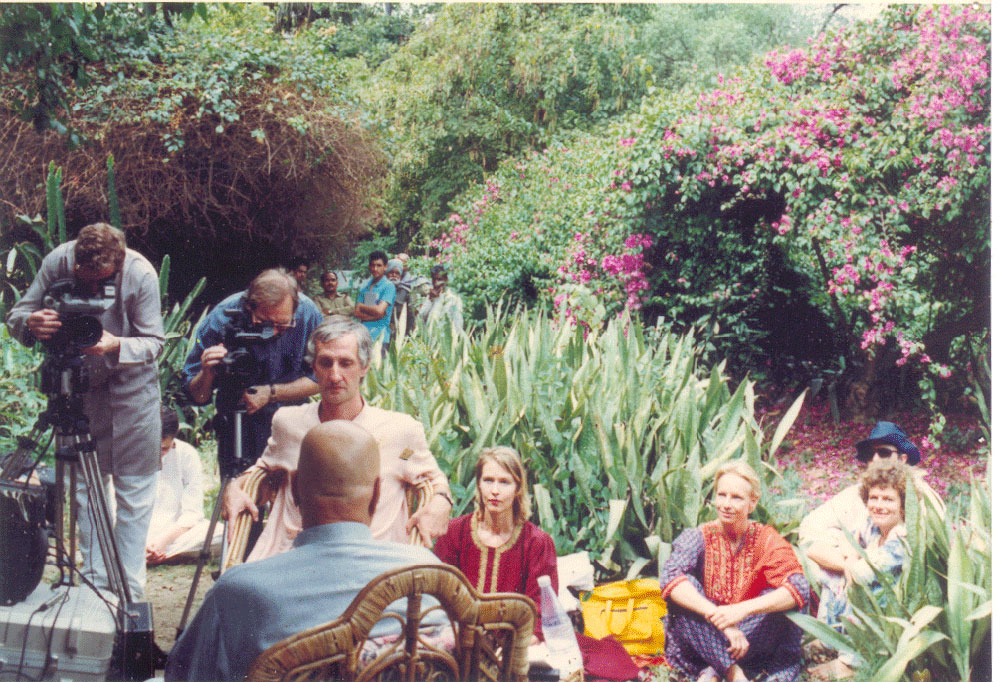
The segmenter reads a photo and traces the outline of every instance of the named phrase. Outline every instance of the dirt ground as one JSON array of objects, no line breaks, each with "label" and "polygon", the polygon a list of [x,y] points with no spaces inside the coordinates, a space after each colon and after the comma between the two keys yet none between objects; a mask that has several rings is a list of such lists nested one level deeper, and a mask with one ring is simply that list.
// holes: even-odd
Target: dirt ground
[{"label": "dirt ground", "polygon": [[[195,572],[195,564],[148,566],[147,573],[146,598],[151,604],[153,611],[154,634],[156,642],[164,651],[169,652],[176,639],[177,631]],[[205,594],[214,582],[210,574],[216,567],[215,563],[206,566],[202,573],[187,621],[190,622],[204,598]]]}]

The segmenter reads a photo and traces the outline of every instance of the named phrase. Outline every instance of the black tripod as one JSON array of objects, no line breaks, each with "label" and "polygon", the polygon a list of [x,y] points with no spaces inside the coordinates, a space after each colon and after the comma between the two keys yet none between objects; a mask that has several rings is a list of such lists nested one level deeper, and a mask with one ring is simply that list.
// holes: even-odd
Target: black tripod
[{"label": "black tripod", "polygon": [[[77,504],[70,503],[69,526],[69,549],[66,548],[65,503],[67,492],[76,498],[77,476],[82,474],[91,523],[105,567],[109,589],[117,599],[118,607],[114,610],[119,638],[111,675],[115,678],[134,680],[149,679],[154,672],[152,665],[153,628],[149,602],[133,602],[120,552],[114,537],[113,524],[87,415],[83,411],[84,397],[88,389],[88,376],[82,355],[68,351],[48,355],[41,368],[41,386],[48,399],[47,409],[38,417],[30,437],[19,439],[18,449],[0,463],[0,479],[14,480],[33,471],[45,452],[38,440],[52,428],[54,436],[56,466],[55,499],[51,515],[55,527],[56,565],[59,570],[58,586],[74,586],[76,546]],[[69,478],[69,492],[65,487]]]},{"label": "black tripod", "polygon": [[123,606],[131,602],[131,596],[120,554],[114,538],[112,521],[99,467],[94,442],[90,435],[89,420],[82,407],[89,380],[81,355],[48,356],[41,367],[42,390],[48,397],[47,409],[40,415],[29,437],[20,439],[18,449],[3,462],[0,478],[11,480],[33,468],[41,456],[40,451],[31,465],[33,451],[39,450],[38,441],[50,428],[54,430],[56,467],[56,501],[54,516],[57,566],[60,572],[59,584],[72,586],[76,546],[77,509],[75,503],[70,505],[69,528],[69,552],[65,544],[64,510],[67,474],[69,478],[71,494],[75,495],[78,472],[82,474],[94,532],[104,562],[110,590]]},{"label": "black tripod", "polygon": [[[220,487],[216,496],[210,521],[202,547],[199,553],[195,572],[182,615],[176,631],[177,638],[184,630],[197,589],[204,566],[211,557],[211,546],[214,536],[215,530],[221,515],[224,493],[233,476],[227,473],[227,469],[222,464],[222,459],[220,455]],[[243,446],[242,418],[246,411],[242,409],[231,409],[233,432],[233,450],[237,461],[242,461]],[[227,539],[224,532],[220,557],[220,561],[225,560]]]}]

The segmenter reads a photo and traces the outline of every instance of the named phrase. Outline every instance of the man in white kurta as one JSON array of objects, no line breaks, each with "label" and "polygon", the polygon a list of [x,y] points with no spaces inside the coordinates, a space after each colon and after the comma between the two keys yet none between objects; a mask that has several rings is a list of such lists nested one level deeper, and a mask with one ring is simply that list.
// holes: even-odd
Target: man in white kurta
[{"label": "man in white kurta", "polygon": [[[381,494],[371,524],[373,538],[404,543],[409,530],[415,526],[428,546],[446,530],[451,507],[450,487],[428,446],[422,425],[410,416],[370,406],[360,395],[360,383],[368,369],[371,355],[371,338],[364,326],[350,318],[330,318],[322,323],[310,336],[308,353],[321,393],[321,402],[281,408],[275,413],[271,437],[263,454],[248,472],[260,468],[284,476],[262,533],[247,560],[253,561],[287,551],[301,529],[301,515],[291,496],[291,477],[296,473],[300,445],[305,434],[318,423],[344,418],[362,427],[374,437],[379,447],[381,466]],[[241,488],[238,478],[227,487],[224,501],[226,518],[232,518],[243,509],[249,509],[256,519],[257,508]],[[435,494],[429,504],[410,517],[406,506],[405,487],[425,480],[431,481]]]},{"label": "man in white kurta", "polygon": [[[199,551],[203,545],[209,524],[204,512],[203,470],[200,457],[196,449],[187,442],[171,437],[169,445],[161,460],[162,468],[158,475],[156,497],[147,540],[147,564],[155,564],[177,559],[182,555]],[[216,531],[212,546],[216,549],[221,546],[222,524],[216,526]]]}]

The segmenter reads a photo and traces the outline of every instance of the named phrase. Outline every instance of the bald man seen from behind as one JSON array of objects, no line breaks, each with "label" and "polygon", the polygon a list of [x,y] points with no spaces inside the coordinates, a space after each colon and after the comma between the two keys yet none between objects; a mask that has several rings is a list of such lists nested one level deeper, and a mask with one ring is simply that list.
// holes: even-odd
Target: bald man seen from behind
[{"label": "bald man seen from behind", "polygon": [[[366,430],[345,420],[323,422],[309,431],[303,439],[293,493],[302,512],[303,528],[290,551],[254,563],[239,565],[225,572],[205,596],[205,601],[170,653],[166,671],[166,680],[242,680],[253,661],[263,651],[284,638],[339,617],[364,586],[383,572],[410,565],[441,563],[430,550],[422,547],[372,540],[370,524],[379,496],[379,454],[376,442]],[[396,620],[383,620],[372,630],[372,637],[399,632]],[[444,625],[444,614],[438,609],[424,623]],[[406,605],[401,601],[389,608],[403,614]]]}]

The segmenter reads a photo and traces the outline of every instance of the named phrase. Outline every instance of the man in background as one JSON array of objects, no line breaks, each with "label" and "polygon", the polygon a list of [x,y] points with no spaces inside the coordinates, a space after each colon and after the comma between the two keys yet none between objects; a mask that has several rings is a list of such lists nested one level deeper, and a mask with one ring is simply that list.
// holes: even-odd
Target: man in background
[{"label": "man in background", "polygon": [[410,257],[405,253],[400,253],[395,257],[403,264],[403,270],[401,282],[406,288],[408,292],[407,309],[406,334],[412,333],[416,325],[418,312],[432,286],[431,282],[428,278],[414,274],[411,270],[409,264]]},{"label": "man in background", "polygon": [[334,315],[352,316],[355,304],[353,299],[347,294],[338,292],[339,281],[336,272],[328,270],[322,274],[321,279],[322,294],[312,297],[324,318]]},{"label": "man in background", "polygon": [[384,276],[389,259],[384,251],[376,250],[369,254],[369,280],[360,288],[353,315],[367,328],[374,342],[382,341],[385,350],[390,340],[390,322],[396,294],[395,286]]},{"label": "man in background", "polygon": [[456,328],[461,329],[463,324],[463,308],[461,298],[456,294],[448,289],[448,273],[443,265],[435,265],[431,271],[432,287],[420,309],[418,315],[421,324],[427,327],[431,327],[443,322],[447,322]]},{"label": "man in background", "polygon": [[298,256],[289,261],[289,272],[295,279],[301,292],[307,293],[308,273],[310,265],[310,261],[304,257]]}]

